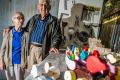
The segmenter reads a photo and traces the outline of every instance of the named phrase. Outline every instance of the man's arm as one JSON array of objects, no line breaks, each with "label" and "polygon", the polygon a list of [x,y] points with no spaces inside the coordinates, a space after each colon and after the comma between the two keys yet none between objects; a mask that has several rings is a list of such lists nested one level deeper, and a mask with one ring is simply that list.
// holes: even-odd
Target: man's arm
[{"label": "man's arm", "polygon": [[29,32],[29,27],[31,18],[27,23],[25,27],[24,28],[25,30]]},{"label": "man's arm", "polygon": [[25,30],[29,32],[31,31],[35,23],[35,22],[39,15],[37,13],[36,15],[32,16],[27,23],[25,27]]},{"label": "man's arm", "polygon": [[5,34],[3,38],[3,41],[1,46],[0,55],[0,68],[1,70],[5,69],[5,68],[4,55],[5,55],[6,47],[7,34]]},{"label": "man's arm", "polygon": [[50,52],[53,52],[58,53],[58,50],[60,45],[62,41],[62,37],[60,25],[58,21],[56,21],[56,22],[55,26],[56,24],[52,37],[52,44],[51,45]]},{"label": "man's arm", "polygon": [[10,26],[8,27],[3,29],[3,36],[4,38],[5,34],[10,32],[10,31],[13,27],[14,26]]}]

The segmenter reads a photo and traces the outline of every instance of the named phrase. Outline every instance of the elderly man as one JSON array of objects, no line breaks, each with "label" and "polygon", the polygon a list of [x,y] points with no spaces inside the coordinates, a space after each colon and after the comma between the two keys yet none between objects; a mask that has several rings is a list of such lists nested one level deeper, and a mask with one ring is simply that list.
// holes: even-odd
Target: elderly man
[{"label": "elderly man", "polygon": [[40,63],[48,54],[50,52],[58,53],[58,49],[62,39],[60,25],[59,27],[58,19],[50,14],[49,12],[51,8],[50,1],[51,0],[39,0],[38,9],[40,14],[37,14],[32,17],[28,22],[26,26],[26,30],[28,31],[30,35],[29,38],[30,36],[29,41],[29,53],[30,51],[29,65],[28,63],[30,70],[32,66],[34,64]]},{"label": "elderly man", "polygon": [[24,15],[20,12],[16,12],[12,17],[12,21],[14,25],[12,29],[11,28],[10,32],[5,34],[3,38],[2,47],[1,45],[0,60],[0,68],[1,70],[5,69],[7,80],[24,80],[24,74],[27,63],[27,55],[28,57],[27,49],[27,45],[26,45],[28,41],[28,32],[27,32],[22,28],[24,21]]}]

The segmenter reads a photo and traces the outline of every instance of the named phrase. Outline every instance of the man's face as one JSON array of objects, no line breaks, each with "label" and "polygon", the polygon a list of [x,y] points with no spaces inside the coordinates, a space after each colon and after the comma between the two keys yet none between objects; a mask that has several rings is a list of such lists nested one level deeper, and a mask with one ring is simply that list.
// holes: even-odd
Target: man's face
[{"label": "man's face", "polygon": [[50,8],[50,4],[46,1],[48,0],[40,0],[39,2],[38,9],[42,17],[46,17],[48,15]]},{"label": "man's face", "polygon": [[14,23],[15,27],[20,27],[18,28],[22,27],[22,26],[24,22],[24,17],[19,14],[16,13],[13,17],[12,22],[13,20],[13,25]]}]

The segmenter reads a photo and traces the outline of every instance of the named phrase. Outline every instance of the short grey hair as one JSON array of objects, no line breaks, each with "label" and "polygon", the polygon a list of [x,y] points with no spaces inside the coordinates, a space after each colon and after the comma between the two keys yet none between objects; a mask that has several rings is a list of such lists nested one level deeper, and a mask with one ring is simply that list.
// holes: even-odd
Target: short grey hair
[{"label": "short grey hair", "polygon": [[[52,0],[43,0],[46,1],[50,6],[51,1]],[[41,0],[39,0],[39,3],[41,3]]]},{"label": "short grey hair", "polygon": [[39,4],[42,2],[40,1],[44,1],[48,4],[47,7],[49,12],[51,8],[51,0],[39,0]]},{"label": "short grey hair", "polygon": [[12,17],[12,21],[17,13],[18,14],[24,19],[24,14],[21,12],[15,12]]}]

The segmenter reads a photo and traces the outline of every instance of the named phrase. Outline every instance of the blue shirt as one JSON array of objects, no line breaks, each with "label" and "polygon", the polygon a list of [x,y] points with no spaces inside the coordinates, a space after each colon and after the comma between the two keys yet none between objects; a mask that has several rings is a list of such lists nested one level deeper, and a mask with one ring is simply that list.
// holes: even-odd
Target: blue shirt
[{"label": "blue shirt", "polygon": [[46,26],[47,24],[49,15],[44,19],[46,20],[41,20],[40,16],[37,20],[36,20],[34,28],[31,34],[30,39],[31,41],[29,42],[34,42],[42,44],[44,39]]},{"label": "blue shirt", "polygon": [[15,64],[21,64],[21,45],[22,47],[21,42],[24,31],[22,28],[20,32],[18,32],[15,30],[15,26],[12,30],[13,37],[12,38],[12,63]]}]

